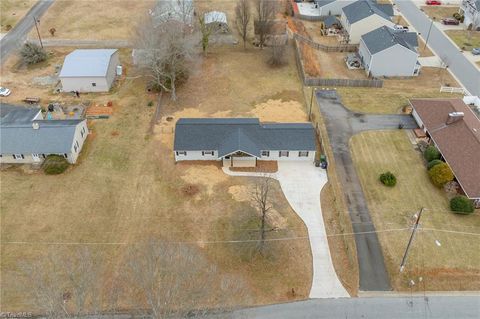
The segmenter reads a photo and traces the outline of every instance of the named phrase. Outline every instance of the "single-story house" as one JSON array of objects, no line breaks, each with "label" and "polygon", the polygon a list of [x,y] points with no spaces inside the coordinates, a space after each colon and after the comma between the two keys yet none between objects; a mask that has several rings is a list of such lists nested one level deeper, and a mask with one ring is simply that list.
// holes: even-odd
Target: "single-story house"
[{"label": "single-story house", "polygon": [[344,7],[356,1],[357,0],[315,0],[314,2],[316,7],[319,9],[319,15],[322,16],[336,16],[336,15],[340,16],[342,13],[343,6]]},{"label": "single-story house", "polygon": [[385,26],[383,26],[361,36],[359,48],[359,55],[363,65],[367,74],[375,77],[411,76],[418,75],[421,67],[418,61],[418,35],[414,32],[400,32]]},{"label": "single-story house", "polygon": [[374,30],[382,26],[388,26],[393,28],[395,24],[392,22],[393,12],[393,6],[390,4],[379,4],[370,0],[358,0],[342,8],[342,12],[340,20],[346,33],[344,36],[347,43],[358,44],[362,35]]},{"label": "single-story house", "polygon": [[177,121],[175,130],[174,147],[175,161],[206,160],[223,161],[223,166],[248,167],[255,166],[257,161],[314,161],[316,150],[315,130],[310,123],[261,123],[258,118],[182,118]]},{"label": "single-story house", "polygon": [[48,120],[44,119],[40,108],[28,108],[0,103],[0,163],[21,164],[34,164],[43,162],[47,155],[53,154],[62,155],[71,163],[75,163],[86,139],[89,132],[87,126],[87,121],[84,119],[60,120]]},{"label": "single-story house", "polygon": [[464,23],[465,27],[469,30],[475,30],[480,31],[480,0],[462,0],[459,10],[459,13],[464,15]]},{"label": "single-story house", "polygon": [[412,114],[419,126],[433,142],[440,152],[445,162],[451,167],[456,179],[466,196],[475,201],[477,205],[480,205],[480,120],[469,107],[460,99],[411,99],[410,103],[413,109]]},{"label": "single-story house", "polygon": [[119,65],[119,55],[117,49],[77,49],[66,56],[61,70],[59,76],[62,86],[64,92],[76,91],[81,92],[108,92],[110,89],[116,77],[117,69]]},{"label": "single-story house", "polygon": [[223,12],[216,11],[212,11],[204,14],[204,22],[207,27],[211,30],[218,32],[225,33],[229,30],[227,22],[227,17],[225,13]]}]

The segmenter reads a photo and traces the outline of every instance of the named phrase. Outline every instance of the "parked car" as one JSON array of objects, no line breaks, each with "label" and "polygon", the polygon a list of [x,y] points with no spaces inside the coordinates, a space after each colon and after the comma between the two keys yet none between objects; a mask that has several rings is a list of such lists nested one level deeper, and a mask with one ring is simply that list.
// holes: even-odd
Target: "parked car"
[{"label": "parked car", "polygon": [[409,31],[409,30],[408,26],[396,25],[395,26],[394,24],[393,29],[397,31],[405,32]]},{"label": "parked car", "polygon": [[441,5],[441,1],[437,0],[426,0],[426,5]]},{"label": "parked car", "polygon": [[460,22],[456,19],[452,18],[445,18],[441,19],[442,24],[447,25],[459,25]]},{"label": "parked car", "polygon": [[480,47],[478,48],[473,48],[472,50],[472,54],[475,55],[480,55]]},{"label": "parked car", "polygon": [[1,96],[5,97],[10,95],[11,93],[11,91],[9,89],[4,87],[0,87],[0,96]]}]

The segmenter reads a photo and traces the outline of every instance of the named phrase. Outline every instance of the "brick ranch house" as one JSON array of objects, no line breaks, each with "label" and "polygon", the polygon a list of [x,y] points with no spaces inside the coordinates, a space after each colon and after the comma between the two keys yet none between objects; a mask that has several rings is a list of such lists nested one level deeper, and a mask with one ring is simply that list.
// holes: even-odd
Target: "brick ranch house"
[{"label": "brick ranch house", "polygon": [[310,123],[262,123],[256,118],[182,118],[177,121],[175,130],[174,149],[175,161],[202,160],[223,161],[223,167],[255,167],[258,161],[314,161],[316,152],[316,140],[314,128]]},{"label": "brick ranch house", "polygon": [[460,99],[411,99],[410,103],[413,109],[412,114],[419,126],[433,142],[440,152],[444,160],[451,168],[457,181],[465,194],[469,199],[473,200],[476,206],[480,206],[480,120],[466,104]]}]

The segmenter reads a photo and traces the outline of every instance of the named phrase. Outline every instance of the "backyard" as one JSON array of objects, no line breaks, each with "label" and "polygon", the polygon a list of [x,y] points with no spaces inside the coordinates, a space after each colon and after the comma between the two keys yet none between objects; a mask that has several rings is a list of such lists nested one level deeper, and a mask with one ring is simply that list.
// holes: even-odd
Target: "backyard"
[{"label": "backyard", "polygon": [[[480,216],[478,211],[471,215],[457,215],[450,212],[447,196],[444,191],[433,186],[428,177],[421,153],[415,149],[405,131],[379,131],[375,132],[365,132],[354,136],[349,143],[355,165],[380,240],[393,287],[398,290],[409,290],[409,281],[413,280],[416,284],[411,291],[432,290],[478,290],[480,286],[480,256],[478,252],[477,238],[480,234]],[[421,219],[421,228],[414,240],[408,256],[406,267],[404,273],[399,273],[399,266],[410,235],[414,216],[423,206],[425,210]],[[386,171],[391,171],[397,178],[397,185],[391,189],[378,182],[379,175]]]},{"label": "backyard", "polygon": [[[79,100],[67,94],[53,95],[51,86],[34,86],[33,90],[26,90],[34,77],[51,74],[67,52],[68,47],[53,51],[51,60],[34,68],[17,69],[15,60],[7,61],[5,68],[12,67],[4,80],[21,93],[12,94],[5,102],[19,102],[27,92],[41,96],[43,107],[51,100],[103,103],[112,100],[115,113],[110,119],[89,121],[91,134],[77,164],[63,175],[48,176],[27,167],[7,169],[1,172],[1,231],[2,311],[19,311],[31,308],[32,298],[18,271],[19,263],[27,263],[44,254],[45,249],[73,245],[92,245],[101,254],[108,266],[110,276],[118,270],[125,251],[124,245],[151,239],[195,242],[204,254],[221,272],[247,284],[254,305],[308,298],[312,274],[310,247],[307,239],[268,242],[268,255],[250,257],[248,244],[221,242],[231,240],[248,240],[258,238],[258,218],[249,200],[249,190],[256,179],[228,177],[216,164],[174,164],[172,157],[173,123],[181,116],[257,116],[264,121],[306,121],[304,102],[291,48],[288,52],[288,65],[273,69],[265,63],[269,52],[250,49],[221,47],[193,63],[191,77],[178,91],[179,100],[172,102],[167,94],[163,96],[160,124],[150,127],[156,107],[147,105],[157,97],[145,92],[146,78],[138,77],[130,62],[130,50],[121,50],[121,61],[127,71],[127,77],[108,94],[82,94]],[[284,237],[306,237],[306,230],[301,220],[290,207],[275,181],[272,200],[275,205],[268,223],[279,230],[267,234],[267,238]],[[296,295],[290,294],[293,287]]]}]

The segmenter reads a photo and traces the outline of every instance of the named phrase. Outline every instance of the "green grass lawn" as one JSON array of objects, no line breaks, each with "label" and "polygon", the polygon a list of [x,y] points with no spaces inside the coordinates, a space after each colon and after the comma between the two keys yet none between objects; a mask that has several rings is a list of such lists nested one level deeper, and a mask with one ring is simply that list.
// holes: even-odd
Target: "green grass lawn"
[{"label": "green grass lawn", "polygon": [[453,30],[447,30],[446,33],[457,45],[459,47],[464,50],[469,51],[476,47],[480,47],[480,31]]},{"label": "green grass lawn", "polygon": [[[398,290],[407,290],[410,278],[417,282],[419,277],[424,277],[422,286],[417,286],[413,289],[423,289],[423,284],[426,290],[479,290],[480,256],[478,248],[478,235],[480,235],[480,212],[467,216],[450,213],[448,198],[444,191],[433,186],[430,181],[420,152],[414,149],[405,131],[378,131],[376,132],[367,132],[354,136],[350,143],[353,158],[368,204],[369,209],[377,230],[393,286]],[[387,230],[408,228],[412,225],[414,212],[419,211],[423,206],[425,210],[421,222],[422,229],[438,229],[420,231],[415,238],[408,257],[406,270],[400,275],[398,271],[402,256],[410,235],[410,229],[395,231],[385,231]],[[391,189],[378,182],[379,175],[386,171],[390,171],[397,176],[397,185]],[[441,231],[443,230],[478,234],[477,236]],[[435,239],[440,242],[441,246],[436,245]]]}]

